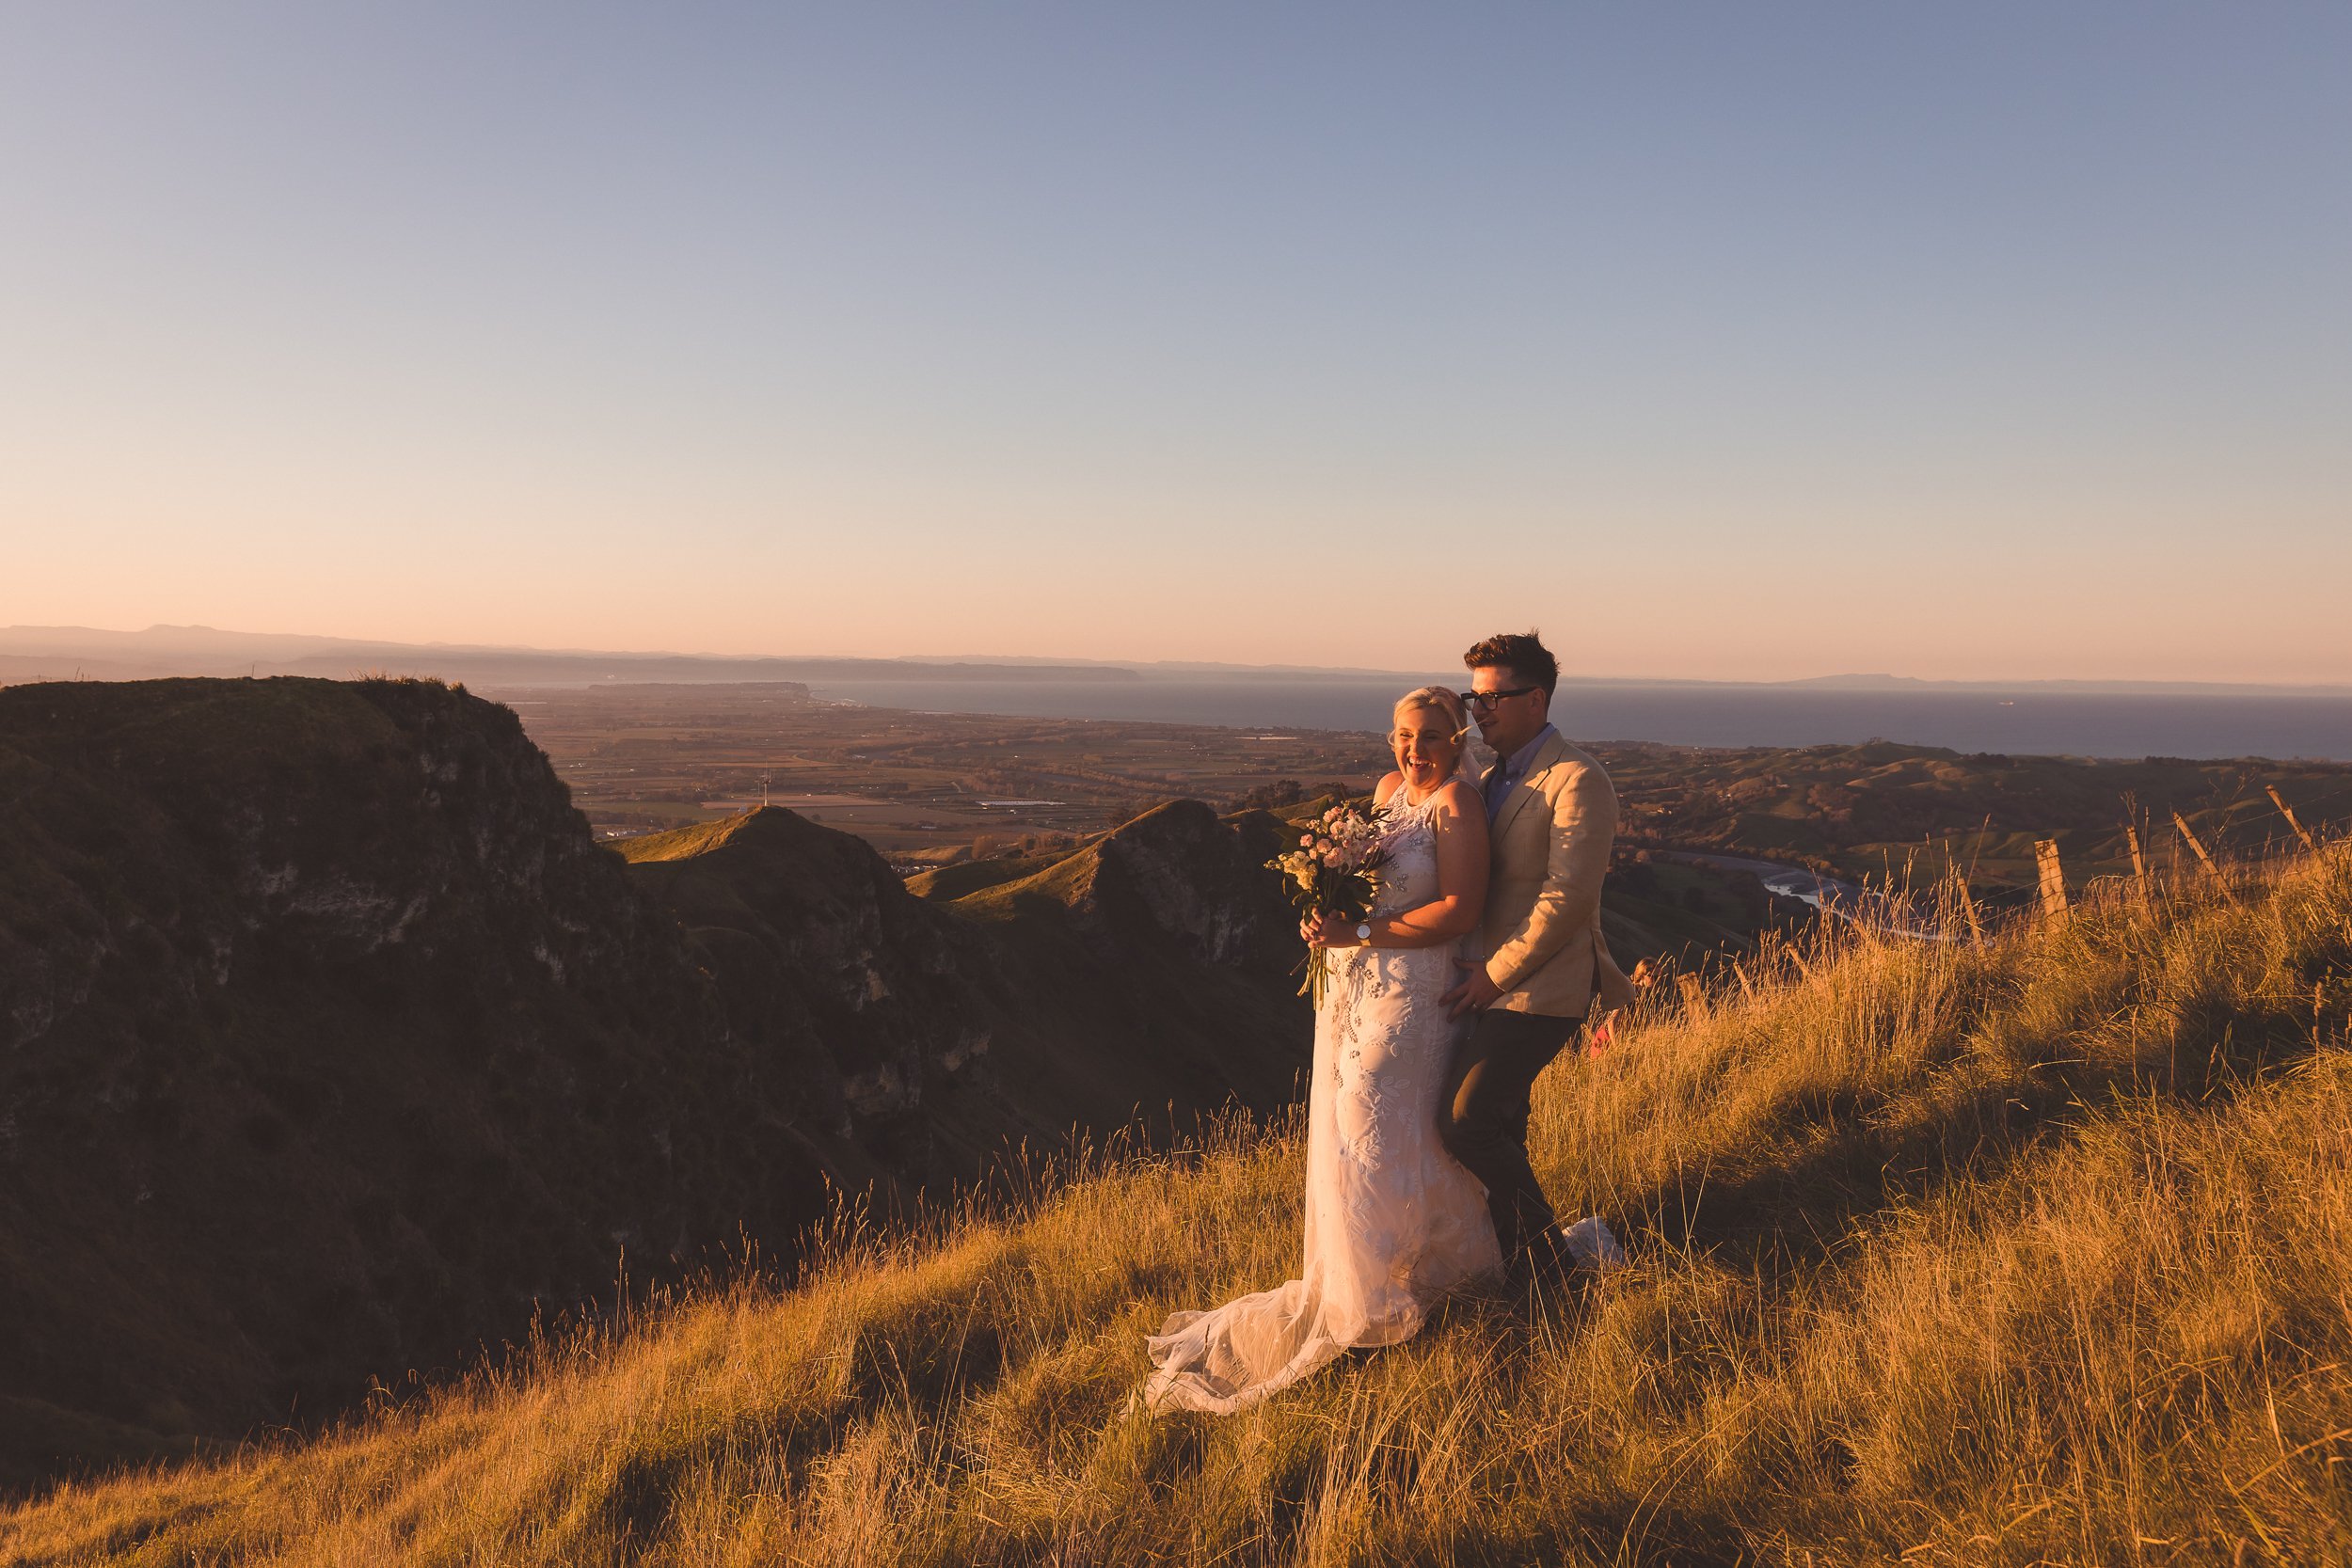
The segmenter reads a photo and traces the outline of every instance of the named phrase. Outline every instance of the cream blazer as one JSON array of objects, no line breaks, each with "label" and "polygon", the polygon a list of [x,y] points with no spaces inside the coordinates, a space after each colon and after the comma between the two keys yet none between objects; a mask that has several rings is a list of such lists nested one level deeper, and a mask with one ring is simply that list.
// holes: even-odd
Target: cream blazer
[{"label": "cream blazer", "polygon": [[1618,820],[1618,802],[1606,773],[1597,762],[1556,734],[1536,752],[1524,777],[1506,794],[1490,826],[1491,874],[1481,934],[1487,954],[1486,974],[1503,994],[1494,1006],[1508,1011],[1577,1018],[1594,1010],[1597,993],[1603,1012],[1630,1004],[1633,989],[1611,958],[1601,931],[1599,901]]}]

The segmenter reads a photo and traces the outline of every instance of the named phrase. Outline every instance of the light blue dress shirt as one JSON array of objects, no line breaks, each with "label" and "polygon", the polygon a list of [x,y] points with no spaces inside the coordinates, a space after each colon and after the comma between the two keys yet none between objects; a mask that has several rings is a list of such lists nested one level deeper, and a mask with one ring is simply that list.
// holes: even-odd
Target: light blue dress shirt
[{"label": "light blue dress shirt", "polygon": [[1500,759],[1490,769],[1482,784],[1482,792],[1490,821],[1498,815],[1509,790],[1523,779],[1537,751],[1558,733],[1552,724],[1547,722],[1537,734],[1507,758]]}]

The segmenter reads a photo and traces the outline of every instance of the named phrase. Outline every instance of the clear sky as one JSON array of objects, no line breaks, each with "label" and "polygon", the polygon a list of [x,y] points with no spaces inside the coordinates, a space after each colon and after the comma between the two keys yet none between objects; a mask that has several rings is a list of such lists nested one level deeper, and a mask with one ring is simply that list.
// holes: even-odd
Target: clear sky
[{"label": "clear sky", "polygon": [[189,624],[365,637],[716,652],[1035,655],[1441,667],[1484,631],[1539,624],[1581,673],[1770,678],[1822,673],[2352,680],[2352,8],[2340,4],[1079,5],[111,4],[27,0],[0,9],[0,624]]}]

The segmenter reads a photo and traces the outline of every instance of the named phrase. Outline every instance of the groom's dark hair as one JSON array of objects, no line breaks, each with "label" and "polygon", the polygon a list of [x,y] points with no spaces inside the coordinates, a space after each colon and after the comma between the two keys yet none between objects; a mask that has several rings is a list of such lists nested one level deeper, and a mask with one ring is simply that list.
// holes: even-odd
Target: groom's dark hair
[{"label": "groom's dark hair", "polygon": [[1508,668],[1520,682],[1541,687],[1549,702],[1556,690],[1558,669],[1556,657],[1543,645],[1536,631],[1520,634],[1500,634],[1486,638],[1470,648],[1464,656],[1465,667],[1473,670],[1489,667]]}]

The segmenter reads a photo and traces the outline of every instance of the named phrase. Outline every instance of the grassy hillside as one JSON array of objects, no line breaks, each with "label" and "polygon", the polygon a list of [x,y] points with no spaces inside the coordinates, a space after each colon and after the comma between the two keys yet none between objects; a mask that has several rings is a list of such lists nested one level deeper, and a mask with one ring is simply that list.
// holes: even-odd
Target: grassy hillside
[{"label": "grassy hillside", "polygon": [[888,1243],[846,1232],[796,1288],[746,1283],[688,1295],[312,1442],[58,1491],[0,1517],[0,1552],[26,1562],[1408,1563],[2328,1562],[2352,1551],[2352,849],[2282,868],[2102,900],[2061,928],[2013,928],[1984,944],[1881,942],[1837,927],[1754,963],[1700,1008],[1645,1019],[1605,1055],[1558,1065],[1541,1085],[1534,1152],[1555,1194],[1613,1220],[1634,1266],[1570,1296],[1464,1295],[1415,1342],[1355,1359],[1241,1418],[1146,1417],[1130,1401],[1161,1316],[1281,1279],[1295,1263],[1299,1147],[1294,1132],[1232,1129],[1192,1156],[1108,1162],[1071,1184],[1045,1180],[1025,1212]]}]

